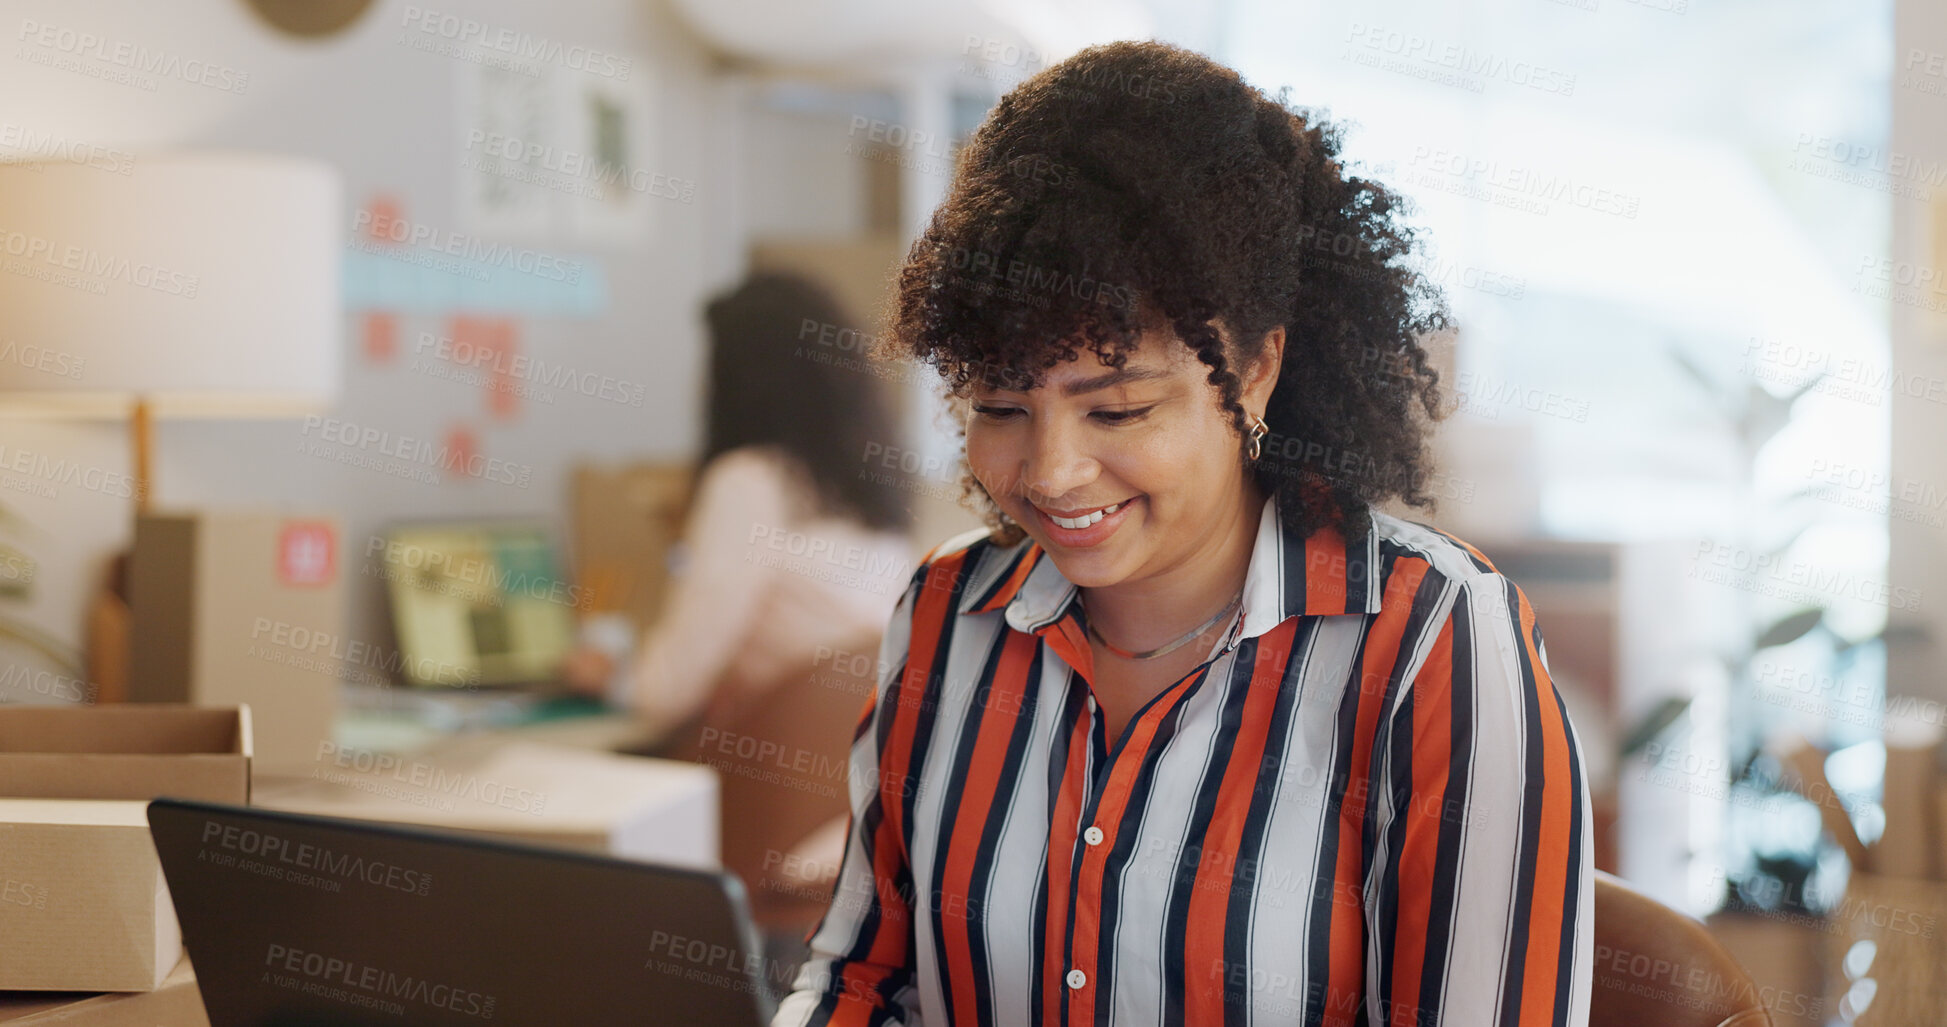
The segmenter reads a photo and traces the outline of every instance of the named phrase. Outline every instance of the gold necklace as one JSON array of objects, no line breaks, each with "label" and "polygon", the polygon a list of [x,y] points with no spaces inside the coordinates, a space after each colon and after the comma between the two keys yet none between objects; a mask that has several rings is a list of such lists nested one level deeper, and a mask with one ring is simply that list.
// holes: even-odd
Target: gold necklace
[{"label": "gold necklace", "polygon": [[[1203,634],[1236,609],[1241,602],[1243,592],[1241,586],[1238,594],[1208,620],[1184,636],[1159,648],[1141,652],[1126,650],[1111,643],[1097,632],[1092,622],[1086,623],[1089,635],[1099,642],[1113,654],[1126,659],[1143,660],[1158,658],[1177,649]],[[1083,610],[1086,615],[1086,607],[1083,603]]]}]

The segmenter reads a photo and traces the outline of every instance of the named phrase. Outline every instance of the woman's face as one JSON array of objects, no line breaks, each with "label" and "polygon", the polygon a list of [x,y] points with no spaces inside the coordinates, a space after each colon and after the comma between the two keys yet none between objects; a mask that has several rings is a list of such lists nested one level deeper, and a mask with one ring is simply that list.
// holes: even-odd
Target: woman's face
[{"label": "woman's face", "polygon": [[[1207,378],[1209,369],[1169,331],[1151,329],[1119,370],[1103,366],[1089,351],[1046,372],[1040,386],[1026,392],[974,387],[966,431],[969,468],[999,506],[1053,557],[1064,576],[1081,587],[1107,587],[1169,570],[1193,555],[1199,542],[1221,536],[1247,496],[1247,481],[1238,454],[1241,443]],[[1275,331],[1254,374],[1245,368],[1242,401],[1247,417],[1266,408],[1283,342],[1282,329]]]}]

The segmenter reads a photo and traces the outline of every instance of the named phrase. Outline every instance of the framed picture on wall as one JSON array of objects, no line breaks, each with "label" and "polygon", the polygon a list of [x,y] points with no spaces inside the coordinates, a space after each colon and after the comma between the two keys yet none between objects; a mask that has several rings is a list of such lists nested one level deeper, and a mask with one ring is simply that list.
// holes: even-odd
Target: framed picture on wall
[{"label": "framed picture on wall", "polygon": [[574,183],[548,169],[560,165],[559,118],[552,73],[546,66],[501,67],[486,63],[455,62],[455,94],[459,155],[456,179],[456,214],[467,232],[490,236],[523,238],[538,241],[556,237],[560,221],[558,192]]},{"label": "framed picture on wall", "polygon": [[671,175],[657,163],[646,69],[637,63],[615,59],[578,68],[529,63],[514,67],[461,63],[456,70],[459,142],[458,213],[466,230],[486,236],[523,239],[539,243],[584,242],[618,246],[647,245],[658,208],[694,202],[694,182]]},{"label": "framed picture on wall", "polygon": [[659,210],[694,200],[694,183],[674,176],[661,164],[653,133],[652,94],[646,67],[637,62],[626,79],[592,74],[568,75],[558,95],[567,144],[586,163],[580,180],[591,188],[574,190],[569,196],[567,225],[571,239],[613,245],[641,245],[648,242]]}]

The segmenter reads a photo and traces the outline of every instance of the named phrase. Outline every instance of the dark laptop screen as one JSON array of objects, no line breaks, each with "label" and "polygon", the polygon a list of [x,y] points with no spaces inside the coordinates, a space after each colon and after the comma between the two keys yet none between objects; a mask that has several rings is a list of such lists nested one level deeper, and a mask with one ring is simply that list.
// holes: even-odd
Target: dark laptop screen
[{"label": "dark laptop screen", "polygon": [[667,1024],[753,1027],[767,1021],[771,1006],[740,884],[723,875],[357,822],[164,799],[150,805],[150,824],[212,1027],[265,1027],[289,1025],[582,1025]]}]

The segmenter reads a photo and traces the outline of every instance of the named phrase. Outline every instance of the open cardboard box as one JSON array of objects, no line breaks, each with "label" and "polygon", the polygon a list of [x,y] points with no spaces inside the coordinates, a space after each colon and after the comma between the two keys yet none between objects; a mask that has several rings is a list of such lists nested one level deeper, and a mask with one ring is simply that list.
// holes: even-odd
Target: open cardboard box
[{"label": "open cardboard box", "polygon": [[[247,805],[253,745],[249,707],[209,708],[159,704],[104,707],[0,706],[0,990],[149,992],[167,987],[166,977],[182,956],[180,934],[146,822],[146,801],[162,795]],[[51,999],[37,1003],[51,1017]]]},{"label": "open cardboard box", "polygon": [[242,805],[249,803],[252,735],[250,707],[203,708],[165,703],[119,706],[0,706],[0,797],[31,798],[144,800],[164,795]]},{"label": "open cardboard box", "polygon": [[151,991],[157,989],[182,957],[181,935],[146,818],[147,801],[0,798],[0,990],[79,991]]}]

